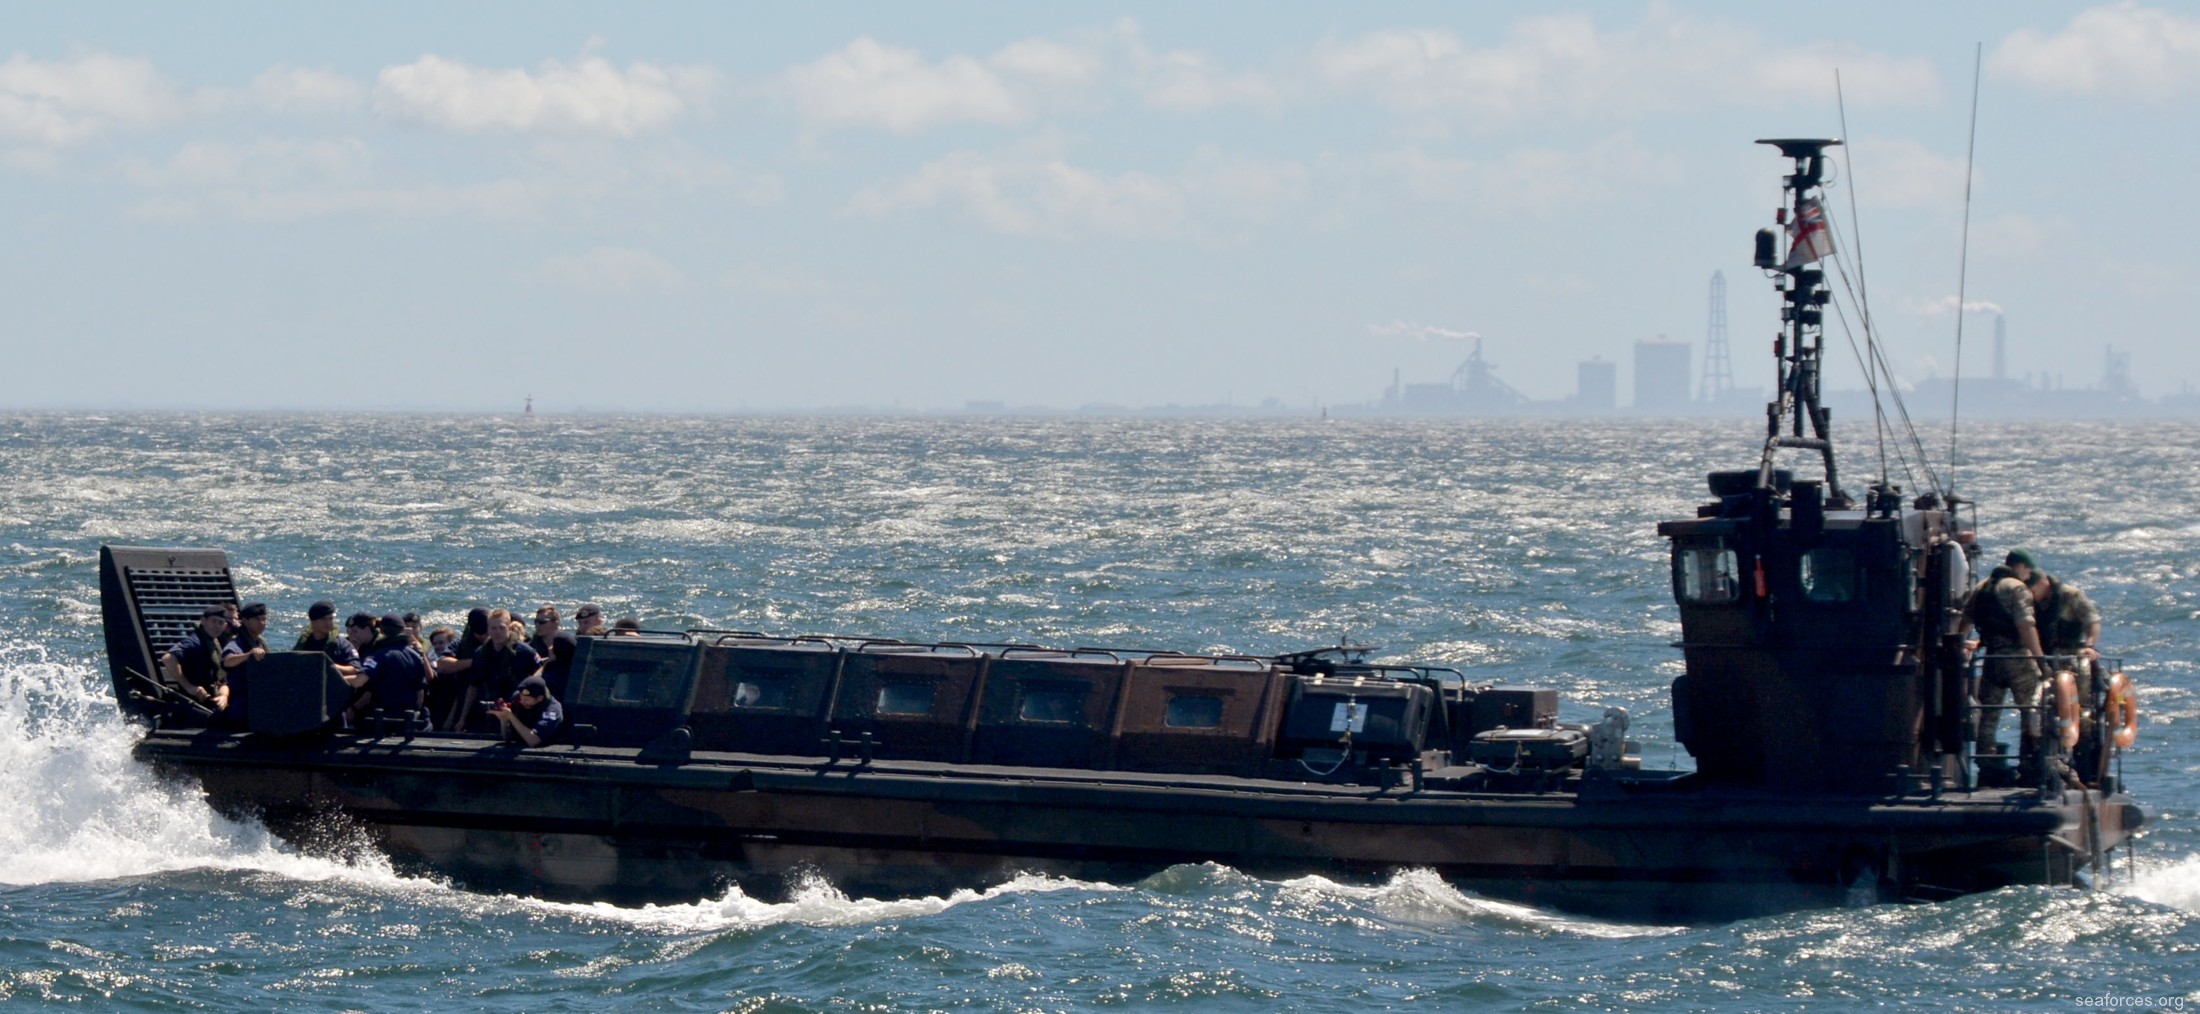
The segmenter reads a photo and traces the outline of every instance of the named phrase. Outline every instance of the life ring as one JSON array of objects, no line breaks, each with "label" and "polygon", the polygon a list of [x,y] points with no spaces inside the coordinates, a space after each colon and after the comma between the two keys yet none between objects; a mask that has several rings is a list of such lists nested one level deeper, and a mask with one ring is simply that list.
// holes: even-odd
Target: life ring
[{"label": "life ring", "polygon": [[2138,711],[2135,686],[2122,672],[2118,671],[2111,674],[2108,694],[2107,719],[2112,730],[2112,740],[2118,749],[2128,749],[2135,744],[2138,732]]},{"label": "life ring", "polygon": [[2057,670],[2054,675],[2054,692],[2056,708],[2056,733],[2065,752],[2074,749],[2080,738],[2080,708],[2075,676],[2067,670]]}]

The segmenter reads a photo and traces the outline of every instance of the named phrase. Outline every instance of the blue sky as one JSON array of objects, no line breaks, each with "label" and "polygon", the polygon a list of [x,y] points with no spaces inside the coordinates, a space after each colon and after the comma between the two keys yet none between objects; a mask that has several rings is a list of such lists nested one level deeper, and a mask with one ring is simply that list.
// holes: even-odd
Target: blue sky
[{"label": "blue sky", "polygon": [[[1475,333],[1504,378],[1536,398],[1567,395],[1581,359],[1627,360],[1638,338],[1703,339],[1709,275],[1726,272],[1738,382],[1763,385],[1775,303],[1748,261],[1751,232],[1769,222],[1782,165],[1755,137],[1840,134],[1832,75],[1842,73],[1872,309],[1907,380],[1949,373],[1973,43],[1985,44],[1968,296],[2008,315],[2011,372],[2095,383],[2107,344],[2127,350],[2144,394],[2167,394],[2200,377],[2192,323],[2195,214],[2182,189],[2200,156],[2200,11],[2140,4],[1512,5],[1121,4],[625,5],[471,4],[12,5],[0,48],[0,335],[11,351],[0,407],[512,410],[530,393],[542,410],[780,411],[852,406],[930,410],[983,399],[1030,405],[1365,402],[1391,380],[1447,376]],[[1970,316],[1963,372],[1984,373],[1991,317]],[[1853,383],[1843,348],[1831,384]],[[1847,178],[1833,196],[1847,228]]]}]

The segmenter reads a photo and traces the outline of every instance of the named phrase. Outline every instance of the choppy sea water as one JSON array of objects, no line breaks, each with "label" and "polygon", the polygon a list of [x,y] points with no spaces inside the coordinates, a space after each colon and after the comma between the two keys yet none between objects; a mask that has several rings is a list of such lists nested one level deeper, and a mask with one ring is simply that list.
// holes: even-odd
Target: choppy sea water
[{"label": "choppy sea water", "polygon": [[[1477,898],[1418,871],[1377,884],[1259,880],[1222,867],[1181,867],[1134,884],[1028,878],[985,892],[915,900],[853,899],[820,882],[780,905],[730,894],[664,907],[574,906],[468,893],[396,872],[368,846],[311,856],[211,811],[191,785],[161,782],[129,758],[132,731],[114,713],[99,643],[95,554],[100,543],[226,546],[248,598],[268,600],[289,632],[313,599],[454,623],[469,605],[601,604],[649,624],[1270,653],[1351,639],[1385,645],[1385,657],[1457,665],[1479,677],[1557,687],[1575,721],[1626,705],[1650,765],[1688,764],[1671,740],[1666,686],[1679,669],[1658,518],[1691,514],[1706,470],[1753,462],[1752,422],[1405,422],[46,415],[0,417],[0,807],[0,1001],[80,1001],[98,1008],[679,1010],[1588,1008],[1749,1010],[1800,1005],[2068,1009],[2104,999],[2200,1002],[2200,744],[2193,735],[2200,600],[2200,425],[2169,423],[1968,424],[1959,487],[1977,500],[1989,550],[2025,544],[2094,597],[2108,617],[2104,643],[2140,681],[2146,725],[2125,774],[2152,819],[2131,865],[2103,892],[2017,888],[1945,903],[1808,912],[1705,928],[1609,924]],[[1878,468],[1865,432],[1843,465],[1852,485]]]}]

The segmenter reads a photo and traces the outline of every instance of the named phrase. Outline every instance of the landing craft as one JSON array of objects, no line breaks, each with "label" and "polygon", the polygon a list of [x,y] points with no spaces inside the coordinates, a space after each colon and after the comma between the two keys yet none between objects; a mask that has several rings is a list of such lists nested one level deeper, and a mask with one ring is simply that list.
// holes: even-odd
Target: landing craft
[{"label": "landing craft", "polygon": [[[1617,707],[1592,726],[1560,723],[1553,690],[1492,685],[1451,667],[1381,663],[1357,644],[1265,657],[692,630],[583,638],[571,673],[563,740],[535,750],[431,728],[419,711],[380,712],[340,729],[350,692],[319,653],[280,653],[239,668],[228,711],[211,715],[159,675],[154,660],[211,604],[237,601],[232,567],[220,550],[103,547],[100,574],[108,652],[119,706],[147,725],[137,756],[200,782],[212,801],[310,847],[334,814],[366,830],[393,859],[479,889],[620,902],[697,899],[736,883],[753,896],[782,896],[800,876],[821,875],[854,895],[906,896],[1001,883],[1024,871],[1103,880],[1134,879],[1178,863],[1217,862],[1257,875],[1370,875],[1426,867],[1479,894],[1626,920],[1705,921],[1872,900],[1935,900],[2015,884],[2088,884],[2145,819],[2117,774],[2137,721],[2115,668],[2067,658],[2042,704],[2010,710],[2035,729],[2021,784],[1970,753],[1978,670],[1957,632],[1978,554],[1974,528],[1949,489],[1908,496],[1884,478],[1852,497],[1842,484],[1818,386],[1828,242],[1818,204],[1827,139],[1771,141],[1795,166],[1786,180],[1788,238],[1761,233],[1757,258],[1783,296],[1777,391],[1761,456],[1748,469],[1713,473],[1697,516],[1665,522],[1686,672],[1672,686],[1676,736],[1697,761],[1693,771],[1643,769]],[[1786,451],[1814,452],[1820,476],[1802,479],[1779,463]]]}]

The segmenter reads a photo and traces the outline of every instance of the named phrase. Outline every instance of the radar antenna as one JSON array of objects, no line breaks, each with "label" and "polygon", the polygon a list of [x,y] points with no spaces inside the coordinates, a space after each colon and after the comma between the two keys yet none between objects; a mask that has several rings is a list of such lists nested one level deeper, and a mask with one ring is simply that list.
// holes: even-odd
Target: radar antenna
[{"label": "radar antenna", "polygon": [[1827,166],[1823,149],[1842,143],[1836,139],[1769,139],[1756,142],[1775,146],[1794,163],[1794,172],[1784,178],[1785,201],[1775,220],[1786,227],[1788,246],[1785,257],[1778,254],[1778,234],[1768,227],[1756,235],[1755,265],[1770,274],[1784,301],[1781,318],[1784,326],[1774,347],[1778,379],[1775,400],[1767,404],[1767,432],[1758,479],[1760,488],[1773,488],[1777,454],[1782,448],[1819,451],[1823,461],[1828,502],[1846,501],[1839,487],[1830,430],[1830,411],[1821,404],[1820,393],[1824,309],[1830,298],[1823,270],[1813,266],[1834,251],[1822,204],[1822,187]]}]

